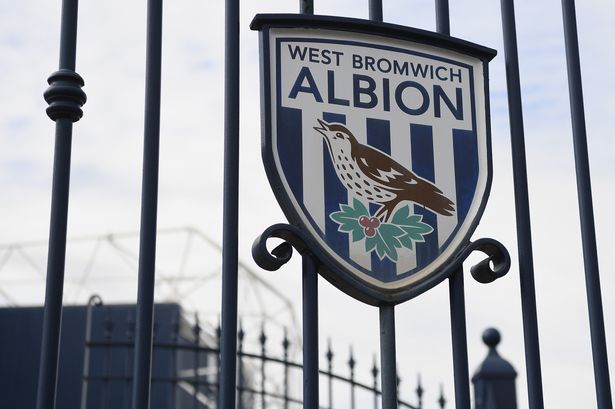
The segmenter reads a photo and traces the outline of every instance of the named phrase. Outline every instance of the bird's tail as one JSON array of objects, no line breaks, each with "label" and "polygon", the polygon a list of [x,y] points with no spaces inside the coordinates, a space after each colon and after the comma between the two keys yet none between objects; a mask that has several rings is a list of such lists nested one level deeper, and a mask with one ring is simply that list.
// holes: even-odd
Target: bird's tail
[{"label": "bird's tail", "polygon": [[421,186],[417,186],[416,197],[413,201],[423,205],[436,213],[447,216],[452,215],[455,210],[454,203],[443,194],[443,192],[434,185],[426,181],[422,181]]}]

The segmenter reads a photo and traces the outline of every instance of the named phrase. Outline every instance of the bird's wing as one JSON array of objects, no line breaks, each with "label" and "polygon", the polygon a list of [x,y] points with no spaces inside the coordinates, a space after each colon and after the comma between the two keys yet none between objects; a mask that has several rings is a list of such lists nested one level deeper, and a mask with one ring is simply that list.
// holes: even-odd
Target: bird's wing
[{"label": "bird's wing", "polygon": [[421,183],[423,180],[397,162],[391,157],[376,149],[369,146],[362,145],[357,151],[355,158],[360,169],[369,177],[375,181],[380,183],[388,187],[393,190],[402,190],[408,188],[409,185],[415,185]]}]

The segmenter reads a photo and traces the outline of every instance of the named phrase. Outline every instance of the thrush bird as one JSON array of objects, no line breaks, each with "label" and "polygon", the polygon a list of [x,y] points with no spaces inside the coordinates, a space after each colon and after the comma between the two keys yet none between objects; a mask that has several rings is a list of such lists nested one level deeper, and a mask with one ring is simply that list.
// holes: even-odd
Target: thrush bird
[{"label": "thrush bird", "polygon": [[454,204],[431,182],[416,175],[397,162],[390,156],[373,147],[359,143],[354,135],[343,125],[336,123],[326,123],[318,118],[319,127],[314,127],[325,139],[337,176],[345,187],[355,195],[368,201],[381,205],[374,217],[383,217],[385,223],[400,203],[405,201],[414,202],[442,215],[452,215],[454,211]]}]

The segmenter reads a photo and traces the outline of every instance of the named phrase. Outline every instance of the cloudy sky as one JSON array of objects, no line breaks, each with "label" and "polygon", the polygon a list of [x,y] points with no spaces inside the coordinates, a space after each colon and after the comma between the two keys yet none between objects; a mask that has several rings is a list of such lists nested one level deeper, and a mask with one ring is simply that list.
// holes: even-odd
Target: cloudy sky
[{"label": "cloudy sky", "polygon": [[[518,37],[525,123],[545,403],[548,408],[594,408],[595,403],[574,170],[560,2],[554,0],[517,2]],[[83,119],[74,126],[69,237],[138,230],[139,222],[143,121],[145,2],[109,1],[80,4],[77,70],[85,79],[88,98]],[[179,0],[165,3],[164,28],[159,227],[193,226],[220,241],[222,209],[223,85],[223,1],[201,2]],[[42,97],[48,75],[57,69],[60,1],[24,0],[0,3],[0,244],[45,239],[48,232],[54,125],[44,114],[45,104]],[[490,80],[494,178],[489,204],[474,237],[494,237],[506,245],[513,256],[513,267],[507,277],[485,286],[466,279],[466,300],[470,366],[474,369],[486,354],[479,337],[486,327],[496,326],[504,333],[500,351],[519,370],[518,393],[521,408],[527,406],[515,230],[510,145],[500,11],[496,1],[465,0],[451,2],[451,35],[499,50],[490,67]],[[579,2],[577,12],[595,213],[607,335],[611,364],[615,359],[615,297],[615,263],[611,257],[615,219],[610,207],[615,198],[615,146],[610,123],[615,102],[614,49],[615,28],[610,21],[615,9],[611,2],[590,0]],[[250,243],[266,226],[285,220],[270,190],[261,162],[257,34],[247,27],[257,12],[296,12],[297,1],[252,1],[242,4],[241,33],[241,122],[240,255],[245,264],[255,267],[250,255]],[[447,283],[443,284],[397,308],[397,336],[399,367],[403,379],[413,379],[419,371],[427,390],[426,401],[433,408],[440,381],[452,402],[453,389]],[[366,372],[377,349],[378,309],[356,302],[321,279],[320,331],[340,348],[336,363],[342,367],[346,348],[352,343],[358,358],[358,371]],[[433,30],[435,18],[432,1],[384,1],[384,21]],[[295,260],[280,272],[261,274],[293,299],[300,299],[299,263]],[[316,13],[367,18],[367,2],[340,0],[316,3]],[[42,303],[43,288],[32,288],[27,301]],[[68,263],[86,256],[69,245]]]}]

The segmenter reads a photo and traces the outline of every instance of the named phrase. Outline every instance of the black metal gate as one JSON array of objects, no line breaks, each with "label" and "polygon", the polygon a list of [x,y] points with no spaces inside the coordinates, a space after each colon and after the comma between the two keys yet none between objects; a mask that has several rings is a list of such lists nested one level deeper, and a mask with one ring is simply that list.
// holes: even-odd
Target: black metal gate
[{"label": "black metal gate", "polygon": [[[49,104],[47,115],[56,122],[56,133],[46,293],[37,409],[54,408],[60,333],[70,167],[72,124],[81,118],[85,95],[81,88],[84,82],[75,71],[77,20],[77,0],[63,0],[60,59],[60,69],[50,76],[45,98]],[[149,408],[153,323],[153,301],[158,185],[161,44],[162,36],[162,0],[149,0],[147,11],[147,54],[144,157],[138,297],[135,331],[132,400],[133,409]],[[236,408],[238,342],[237,311],[239,153],[239,0],[226,0],[225,120],[225,151],[222,328],[220,342],[220,408]],[[541,370],[534,279],[523,123],[513,0],[501,0],[504,36],[514,178],[523,322],[525,342],[529,405],[533,409],[543,408]],[[612,409],[612,404],[594,226],[574,0],[562,0],[563,15],[580,213],[597,401],[599,409]],[[317,261],[304,244],[300,231],[284,224],[270,227],[255,244],[254,256],[267,268],[278,268],[291,258],[292,246],[301,253],[303,261],[304,383],[304,407],[319,408],[318,377],[318,330]],[[455,381],[456,408],[470,409],[470,402],[463,269],[459,268],[449,279],[449,285]],[[380,310],[382,409],[398,408],[395,349],[395,305],[382,304]],[[468,243],[468,252],[479,249],[489,256],[473,274],[478,280],[491,281],[507,271],[506,252],[491,241]],[[435,0],[437,33],[450,36],[448,0]],[[370,20],[382,21],[382,1],[370,0]],[[279,237],[286,241],[270,254],[264,243],[268,237]],[[301,0],[300,13],[314,14],[312,1]]]}]

